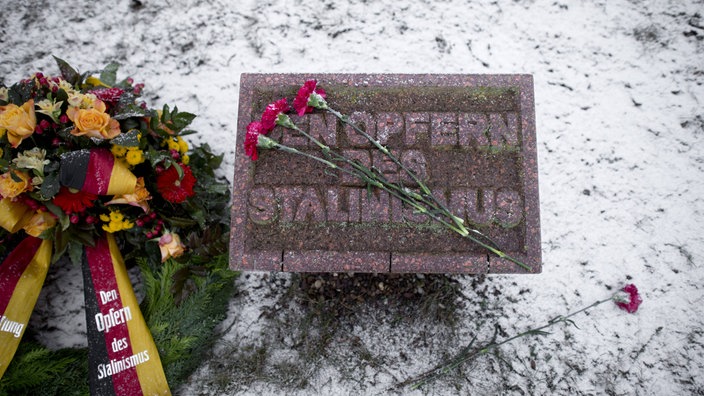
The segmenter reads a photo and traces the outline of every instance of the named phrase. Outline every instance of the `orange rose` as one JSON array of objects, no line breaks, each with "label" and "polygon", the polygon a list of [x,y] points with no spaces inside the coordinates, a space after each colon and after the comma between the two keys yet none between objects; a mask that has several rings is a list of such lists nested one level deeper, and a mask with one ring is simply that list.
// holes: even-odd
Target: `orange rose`
[{"label": "orange rose", "polygon": [[146,189],[144,179],[143,177],[139,177],[136,184],[135,191],[132,193],[125,194],[118,196],[114,196],[112,200],[106,203],[106,205],[117,204],[128,204],[137,207],[141,208],[146,214],[149,210],[149,206],[147,201],[152,198],[148,190]]},{"label": "orange rose", "polygon": [[24,230],[30,235],[35,237],[39,237],[44,231],[53,227],[56,223],[56,219],[51,213],[43,211],[38,211],[29,219],[28,223],[23,226]]},{"label": "orange rose", "polygon": [[[31,178],[27,173],[17,170],[13,170],[0,175],[0,195],[5,198],[14,198],[26,191],[32,190]],[[18,181],[14,181],[12,174],[17,178],[21,180]]]},{"label": "orange rose", "polygon": [[20,106],[13,104],[8,104],[4,106],[0,106],[0,138],[6,131],[11,145],[14,149],[21,143],[23,139],[29,136],[33,133],[36,126],[36,116],[34,106],[34,100],[31,99]]},{"label": "orange rose", "polygon": [[86,109],[82,109],[75,107],[69,107],[66,113],[70,120],[74,123],[75,127],[70,133],[75,136],[85,136],[103,139],[111,139],[120,134],[120,126],[118,121],[113,119],[105,112],[106,107],[103,101],[96,100],[93,108]]},{"label": "orange rose", "polygon": [[173,233],[167,231],[159,240],[159,246],[162,258],[162,263],[166,261],[170,257],[178,257],[182,255],[185,250],[185,246],[181,242],[180,238],[177,234]]}]

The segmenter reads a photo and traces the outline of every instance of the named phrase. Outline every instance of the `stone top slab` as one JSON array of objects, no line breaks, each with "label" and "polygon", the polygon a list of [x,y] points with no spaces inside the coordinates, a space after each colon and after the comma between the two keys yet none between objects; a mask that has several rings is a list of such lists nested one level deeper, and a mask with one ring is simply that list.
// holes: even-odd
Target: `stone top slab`
[{"label": "stone top slab", "polygon": [[[243,74],[241,78],[233,197],[231,214],[230,267],[236,270],[324,272],[524,273],[529,272],[507,260],[498,258],[473,242],[447,230],[429,218],[415,213],[387,193],[368,188],[356,179],[333,172],[306,158],[273,150],[261,150],[257,162],[245,155],[243,146],[247,124],[260,118],[267,104],[284,97],[292,101],[299,87],[308,79],[317,79],[319,86],[325,89],[329,105],[344,114],[392,151],[430,187],[434,194],[469,225],[490,238],[505,252],[529,265],[533,274],[541,271],[540,232],[533,82],[531,75],[443,75],[375,74]],[[413,182],[365,140],[330,114],[318,110],[302,117],[292,116],[294,123],[337,151],[375,168],[391,180],[413,188]],[[317,149],[302,136],[278,126],[269,136],[286,145],[315,154]]]}]

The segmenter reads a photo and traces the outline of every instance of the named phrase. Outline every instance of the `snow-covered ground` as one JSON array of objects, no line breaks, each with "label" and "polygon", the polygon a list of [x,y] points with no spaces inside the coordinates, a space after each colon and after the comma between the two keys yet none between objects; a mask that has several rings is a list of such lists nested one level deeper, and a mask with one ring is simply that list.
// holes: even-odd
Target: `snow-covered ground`
[{"label": "snow-covered ground", "polygon": [[[575,318],[579,328],[557,326],[548,337],[522,339],[417,391],[403,390],[403,394],[612,394],[704,394],[704,114],[704,4],[701,0],[599,1],[442,1],[416,0],[335,2],[330,0],[284,1],[121,0],[105,2],[35,0],[4,5],[0,18],[0,77],[7,85],[37,71],[59,73],[51,56],[56,54],[84,72],[117,60],[123,73],[146,83],[147,98],[154,107],[167,103],[197,114],[198,137],[226,155],[224,174],[231,178],[234,153],[239,74],[243,72],[524,73],[534,74],[540,180],[543,274],[527,276],[488,276],[482,283],[471,277],[458,277],[465,300],[457,309],[455,326],[430,322],[397,324],[384,309],[361,308],[313,364],[297,364],[303,357],[295,342],[270,338],[300,331],[275,318],[295,316],[301,308],[284,302],[292,279],[290,274],[254,274],[238,278],[238,290],[212,356],[177,394],[385,394],[396,383],[431,368],[464,347],[478,330],[479,341],[489,339],[495,324],[510,335],[606,297],[627,282],[637,284],[645,300],[637,314],[629,315],[609,303]],[[51,275],[31,325],[45,329],[44,343],[56,347],[84,343],[84,339],[70,328],[82,320],[80,283],[70,269]],[[239,351],[251,350],[267,346],[259,377],[245,380],[237,373],[253,369],[229,363]],[[288,367],[307,367],[305,382],[270,381],[275,370]]]}]

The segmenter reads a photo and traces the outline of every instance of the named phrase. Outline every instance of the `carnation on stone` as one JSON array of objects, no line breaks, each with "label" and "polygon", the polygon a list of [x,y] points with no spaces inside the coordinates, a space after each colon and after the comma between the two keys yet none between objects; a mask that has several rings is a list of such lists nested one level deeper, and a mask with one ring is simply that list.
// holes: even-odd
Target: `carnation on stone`
[{"label": "carnation on stone", "polygon": [[317,87],[317,80],[312,79],[305,82],[303,86],[299,90],[295,99],[294,98],[293,106],[296,112],[300,116],[302,116],[313,111],[313,107],[322,109],[327,108],[327,103],[325,102],[326,94],[324,89]]}]

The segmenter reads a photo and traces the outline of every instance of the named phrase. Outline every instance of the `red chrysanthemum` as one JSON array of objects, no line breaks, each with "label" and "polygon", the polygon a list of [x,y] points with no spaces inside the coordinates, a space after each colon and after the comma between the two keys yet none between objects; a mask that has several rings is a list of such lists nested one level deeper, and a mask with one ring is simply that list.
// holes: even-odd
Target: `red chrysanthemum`
[{"label": "red chrysanthemum", "polygon": [[293,106],[296,112],[299,116],[303,116],[304,114],[309,113],[313,111],[313,107],[309,106],[308,103],[311,94],[315,93],[319,95],[324,98],[326,97],[326,92],[321,88],[317,88],[317,80],[307,80],[304,84],[299,90],[295,99],[294,98]]},{"label": "red chrysanthemum", "polygon": [[629,313],[635,313],[639,307],[642,302],[642,299],[638,292],[637,287],[633,284],[628,284],[621,290],[628,294],[628,301],[625,300],[625,298],[622,300],[617,299],[615,302],[619,308],[625,310]]},{"label": "red chrysanthemum", "polygon": [[183,177],[179,178],[178,172],[175,166],[172,166],[160,173],[157,177],[157,191],[168,201],[174,203],[181,203],[195,194],[193,190],[196,180],[192,173],[191,169],[187,165],[179,164],[179,165],[183,171]]},{"label": "red chrysanthemum", "polygon": [[247,127],[247,132],[245,138],[244,146],[246,155],[250,156],[252,160],[257,160],[258,158],[257,144],[258,144],[259,135],[266,134],[266,132],[261,122],[255,121],[250,123]]},{"label": "red chrysanthemum", "polygon": [[69,188],[62,186],[59,192],[54,197],[52,200],[54,204],[62,209],[65,214],[83,213],[86,209],[93,207],[95,200],[97,200],[97,195],[87,192],[80,191],[72,192]]},{"label": "red chrysanthemum", "polygon": [[94,94],[97,98],[109,105],[113,105],[117,102],[124,92],[124,90],[116,87],[111,88],[99,89],[90,91],[90,93]]},{"label": "red chrysanthemum", "polygon": [[287,102],[285,98],[279,100],[268,105],[265,110],[262,116],[261,123],[265,132],[265,133],[273,130],[276,125],[276,121],[279,114],[285,113],[289,111],[290,107]]}]

